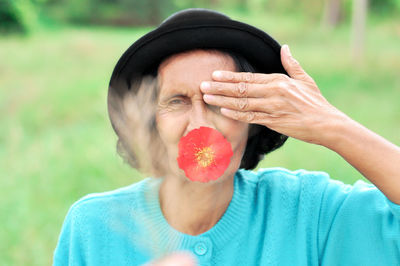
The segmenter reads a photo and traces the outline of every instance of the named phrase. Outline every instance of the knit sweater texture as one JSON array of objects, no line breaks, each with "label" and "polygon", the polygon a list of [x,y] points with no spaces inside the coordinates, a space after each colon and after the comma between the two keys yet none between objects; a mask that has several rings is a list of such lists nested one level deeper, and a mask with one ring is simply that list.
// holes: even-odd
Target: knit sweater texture
[{"label": "knit sweater texture", "polygon": [[84,197],[72,205],[65,219],[55,252],[53,262],[55,266],[68,265],[139,265],[164,256],[176,250],[186,250],[193,253],[200,265],[332,265],[393,266],[400,265],[400,205],[395,204],[385,197],[375,186],[360,180],[353,185],[347,185],[332,179],[324,172],[290,171],[280,168],[262,169],[257,172],[239,170],[234,177],[234,190],[232,199],[227,209],[219,221],[208,231],[196,236],[184,234],[171,227],[163,215],[159,202],[159,189],[162,179],[148,178],[132,185],[109,192],[92,194]]}]

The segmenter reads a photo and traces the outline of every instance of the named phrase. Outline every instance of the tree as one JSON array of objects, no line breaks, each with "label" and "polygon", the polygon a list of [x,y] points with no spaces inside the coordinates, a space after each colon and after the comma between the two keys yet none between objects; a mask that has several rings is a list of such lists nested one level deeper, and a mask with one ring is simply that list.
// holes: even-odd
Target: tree
[{"label": "tree", "polygon": [[34,4],[31,0],[2,0],[0,3],[0,32],[16,32],[29,33],[34,30],[37,25],[37,12],[36,8]]},{"label": "tree", "polygon": [[351,37],[352,42],[351,47],[352,45],[352,57],[355,62],[359,62],[363,57],[364,51],[365,37],[366,27],[366,23],[368,0],[353,0],[352,29],[352,39]]},{"label": "tree", "polygon": [[342,18],[343,14],[342,9],[342,5],[341,0],[326,0],[325,3],[324,12],[323,16],[322,23],[325,27],[332,28],[336,27],[338,25]]}]

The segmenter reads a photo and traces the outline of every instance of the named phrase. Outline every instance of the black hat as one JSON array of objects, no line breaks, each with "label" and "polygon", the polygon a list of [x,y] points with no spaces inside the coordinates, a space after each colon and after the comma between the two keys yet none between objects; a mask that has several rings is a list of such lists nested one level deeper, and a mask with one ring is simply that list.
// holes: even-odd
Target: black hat
[{"label": "black hat", "polygon": [[265,32],[247,24],[233,20],[221,13],[205,9],[193,8],[180,11],[172,15],[165,20],[154,30],[146,34],[131,45],[120,58],[115,67],[111,77],[109,90],[120,90],[119,86],[123,84],[129,88],[132,80],[139,79],[150,70],[159,65],[162,60],[171,55],[189,50],[198,49],[215,49],[228,50],[238,53],[248,60],[251,65],[260,73],[286,73],[281,63],[280,54],[280,44]]}]

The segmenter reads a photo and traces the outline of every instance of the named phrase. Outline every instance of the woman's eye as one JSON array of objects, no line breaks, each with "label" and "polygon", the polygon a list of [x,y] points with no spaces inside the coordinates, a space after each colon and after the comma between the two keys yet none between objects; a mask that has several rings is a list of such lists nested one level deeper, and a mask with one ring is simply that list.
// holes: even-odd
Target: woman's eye
[{"label": "woman's eye", "polygon": [[169,101],[168,104],[172,104],[173,105],[178,104],[182,104],[183,102],[183,100],[181,99],[173,99]]}]

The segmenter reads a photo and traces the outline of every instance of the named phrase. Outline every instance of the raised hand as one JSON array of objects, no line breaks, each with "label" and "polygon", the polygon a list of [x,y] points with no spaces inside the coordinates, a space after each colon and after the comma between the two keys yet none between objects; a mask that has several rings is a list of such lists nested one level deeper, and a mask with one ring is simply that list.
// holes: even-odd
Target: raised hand
[{"label": "raised hand", "polygon": [[263,125],[283,134],[311,143],[322,144],[326,141],[329,134],[326,130],[328,123],[336,123],[348,117],[331,105],[322,95],[314,80],[305,72],[297,61],[291,55],[287,45],[283,45],[281,51],[281,61],[289,76],[282,74],[267,74],[221,71],[215,71],[211,82],[206,81],[201,84],[201,89],[204,94],[204,101],[209,104],[221,107],[221,113],[230,118],[250,123]]}]

